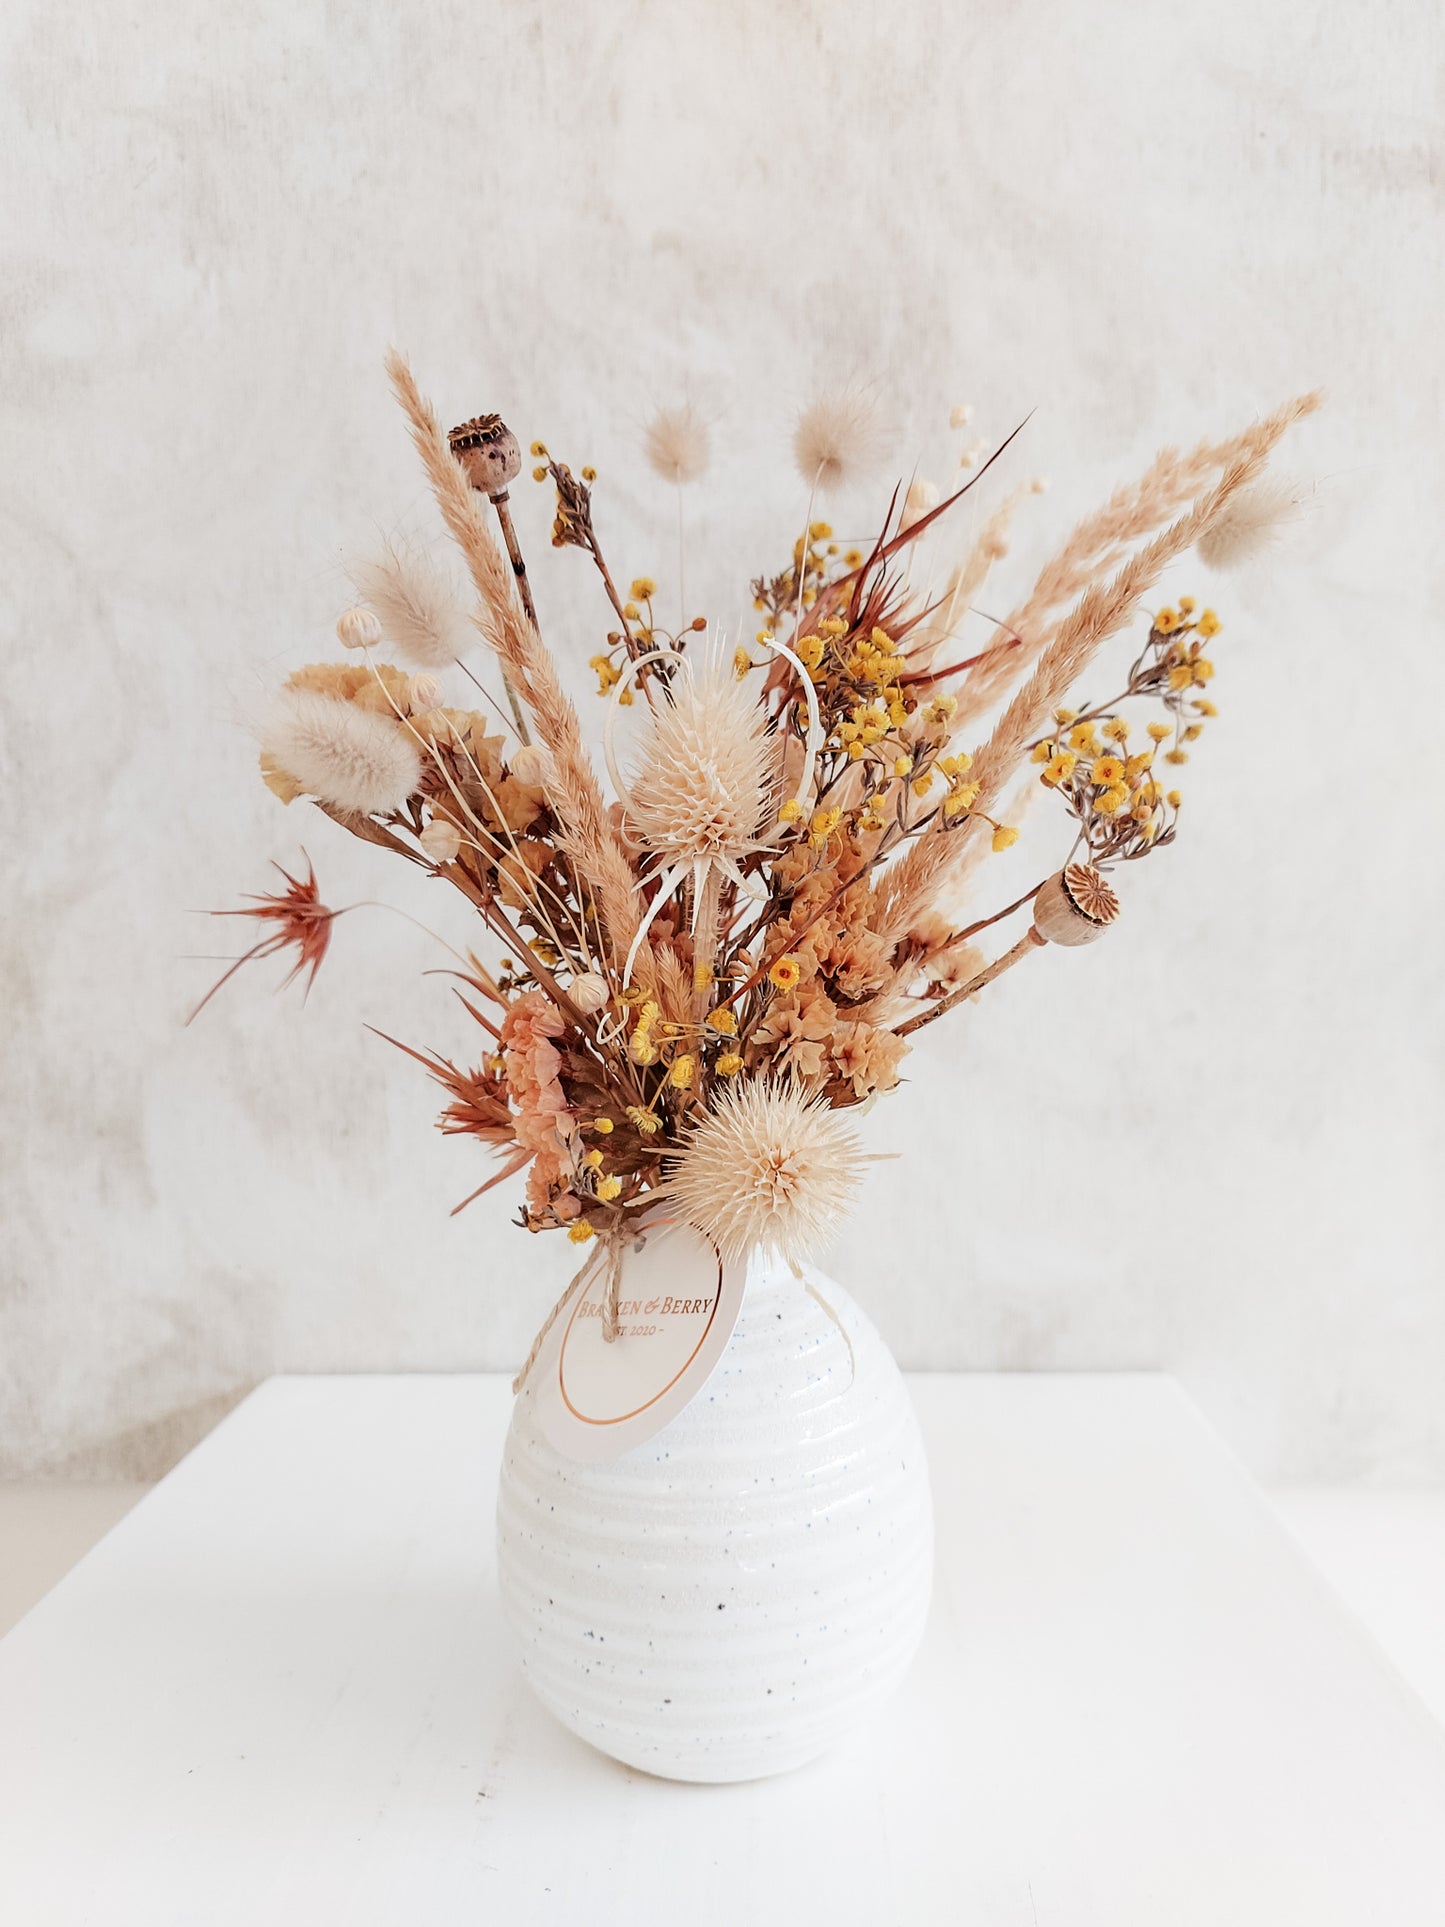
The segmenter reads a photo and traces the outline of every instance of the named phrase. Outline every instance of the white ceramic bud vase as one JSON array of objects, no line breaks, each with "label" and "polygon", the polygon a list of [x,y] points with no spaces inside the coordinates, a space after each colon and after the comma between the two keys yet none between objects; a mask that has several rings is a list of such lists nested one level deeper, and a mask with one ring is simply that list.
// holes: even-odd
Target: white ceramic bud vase
[{"label": "white ceramic bud vase", "polygon": [[809,1267],[800,1280],[786,1263],[754,1255],[741,1314],[727,1348],[697,1397],[652,1439],[604,1465],[585,1465],[561,1456],[541,1433],[530,1388],[519,1393],[505,1449],[497,1516],[499,1575],[505,1611],[521,1642],[523,1670],[541,1702],[569,1729],[615,1759],[664,1777],[701,1782],[739,1781],[783,1772],[820,1755],[873,1711],[901,1680],[921,1637],[932,1583],[932,1514],[925,1454],[905,1385],[880,1335],[843,1290]]}]

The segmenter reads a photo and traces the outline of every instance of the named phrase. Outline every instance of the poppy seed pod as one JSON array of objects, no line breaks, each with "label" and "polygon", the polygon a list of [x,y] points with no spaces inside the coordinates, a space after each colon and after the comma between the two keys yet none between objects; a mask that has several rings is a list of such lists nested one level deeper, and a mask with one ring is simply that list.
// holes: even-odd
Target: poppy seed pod
[{"label": "poppy seed pod", "polygon": [[450,451],[464,469],[473,487],[491,497],[502,494],[521,471],[522,455],[518,440],[497,414],[476,417],[452,429],[448,437]]},{"label": "poppy seed pod", "polygon": [[1105,878],[1090,865],[1080,863],[1070,865],[1046,881],[1034,899],[1034,927],[1043,939],[1062,946],[1076,946],[1094,941],[1120,914],[1119,900]]}]

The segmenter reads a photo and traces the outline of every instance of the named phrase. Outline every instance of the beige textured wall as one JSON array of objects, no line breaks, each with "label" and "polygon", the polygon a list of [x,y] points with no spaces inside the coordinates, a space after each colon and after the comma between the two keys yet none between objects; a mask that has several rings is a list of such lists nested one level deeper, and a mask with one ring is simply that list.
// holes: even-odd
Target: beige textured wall
[{"label": "beige textured wall", "polygon": [[[970,398],[987,435],[1036,410],[1011,475],[1051,476],[995,598],[1002,601],[1072,518],[1167,440],[1225,427],[1314,382],[1332,399],[1293,457],[1317,495],[1281,564],[1221,583],[1180,575],[1226,605],[1218,726],[1190,773],[1191,813],[1180,847],[1131,875],[1126,925],[1091,954],[1043,956],[915,1052],[909,1086],[868,1120],[884,1163],[832,1264],[912,1366],[1171,1366],[1264,1474],[1445,1475],[1445,1296],[1440,1282],[1440,388],[1439,30],[1436,7],[1197,5],[560,4],[546,0],[63,7],[13,0],[2,18],[5,247],[0,493],[5,768],[0,1012],[6,1200],[0,1258],[0,1473],[147,1474],[165,1465],[245,1388],[272,1370],[498,1367],[513,1363],[567,1270],[567,1247],[510,1231],[502,1197],[448,1220],[478,1160],[431,1134],[432,1094],[362,1023],[460,1049],[465,1036],[417,931],[370,910],[349,919],[309,1006],[243,979],[189,1032],[180,1023],[230,934],[193,913],[231,900],[305,843],[334,902],[384,895],[457,933],[457,913],[260,789],[241,719],[281,669],[325,648],[349,553],[428,512],[378,371],[386,341],[405,343],[449,419],[489,406],[604,472],[600,514],[620,570],[671,571],[671,508],[637,464],[638,422],[686,384],[719,422],[720,459],[695,511],[690,575],[705,609],[734,620],[744,577],[788,542],[801,502],[784,455],[789,415],[817,379],[843,370],[877,378],[897,424],[899,464],[946,476],[948,406]],[[581,687],[600,612],[577,557],[550,554],[540,493],[521,496],[545,616]],[[862,496],[837,509],[851,533],[878,513]]]}]

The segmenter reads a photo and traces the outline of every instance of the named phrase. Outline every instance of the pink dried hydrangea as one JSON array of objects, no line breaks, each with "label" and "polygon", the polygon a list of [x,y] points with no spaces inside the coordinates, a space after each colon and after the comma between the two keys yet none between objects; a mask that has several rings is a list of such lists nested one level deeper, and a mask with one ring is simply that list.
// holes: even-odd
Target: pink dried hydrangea
[{"label": "pink dried hydrangea", "polygon": [[553,1041],[564,1033],[564,1019],[539,991],[529,991],[510,1005],[501,1026],[501,1043],[509,1093],[516,1110],[515,1133],[518,1143],[533,1153],[527,1181],[528,1204],[534,1213],[565,1221],[577,1217],[580,1202],[566,1190],[570,1173],[565,1145],[575,1129],[575,1119],[567,1106],[559,1076],[563,1060]]}]

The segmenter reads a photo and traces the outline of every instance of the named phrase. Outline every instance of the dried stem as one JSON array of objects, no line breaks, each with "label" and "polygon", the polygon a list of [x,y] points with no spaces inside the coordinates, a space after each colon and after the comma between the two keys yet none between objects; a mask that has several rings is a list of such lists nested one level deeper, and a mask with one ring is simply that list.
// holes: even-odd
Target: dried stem
[{"label": "dried stem", "polygon": [[974,977],[925,1012],[894,1028],[894,1035],[901,1037],[908,1036],[939,1018],[967,998],[978,993],[1034,949],[1045,945],[1047,941],[1032,925],[1023,937],[1010,949]]}]

